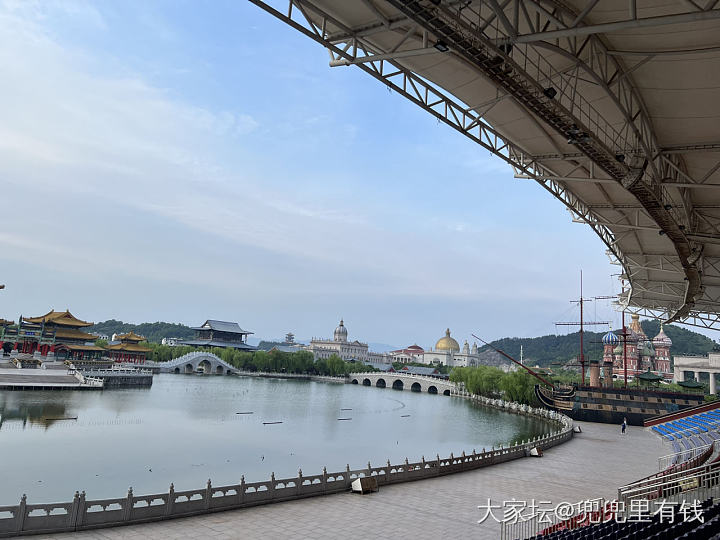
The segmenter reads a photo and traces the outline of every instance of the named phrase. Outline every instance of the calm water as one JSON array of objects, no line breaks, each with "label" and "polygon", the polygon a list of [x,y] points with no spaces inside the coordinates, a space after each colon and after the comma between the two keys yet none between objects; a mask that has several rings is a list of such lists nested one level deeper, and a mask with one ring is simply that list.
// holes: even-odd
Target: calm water
[{"label": "calm water", "polygon": [[[49,502],[70,500],[75,490],[85,490],[88,498],[120,497],[131,485],[136,494],[163,492],[173,481],[177,490],[201,488],[210,477],[215,485],[238,483],[243,473],[247,481],[265,480],[273,470],[277,478],[295,476],[300,467],[306,475],[319,474],[324,466],[333,471],[375,464],[398,463],[408,457],[410,461],[481,449],[535,436],[546,429],[538,420],[476,407],[459,398],[346,385],[287,380],[167,374],[155,376],[153,388],[78,392],[0,392],[0,460],[1,464],[0,504],[15,504],[25,492],[30,502]],[[262,425],[279,420],[282,424]],[[77,420],[58,419],[77,416]]]}]

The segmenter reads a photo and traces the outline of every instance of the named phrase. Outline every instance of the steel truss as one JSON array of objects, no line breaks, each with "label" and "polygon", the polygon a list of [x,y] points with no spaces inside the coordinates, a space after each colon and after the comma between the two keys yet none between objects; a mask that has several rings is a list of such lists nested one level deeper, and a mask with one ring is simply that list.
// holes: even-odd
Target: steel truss
[{"label": "steel truss", "polygon": [[[608,31],[608,25],[583,24],[598,1],[589,1],[583,11],[577,14],[559,0],[478,0],[472,1],[384,0],[401,14],[387,15],[377,0],[361,0],[378,17],[375,22],[351,29],[310,0],[288,0],[285,14],[259,0],[250,1],[329,50],[331,66],[354,65],[510,164],[519,178],[534,179],[570,209],[580,221],[589,225],[606,245],[612,260],[621,266],[630,286],[618,300],[621,307],[670,321],[720,328],[720,316],[708,315],[697,303],[704,293],[700,277],[706,266],[701,243],[705,237],[720,237],[720,221],[693,207],[688,190],[715,186],[703,183],[714,171],[712,169],[701,182],[687,175],[681,151],[717,151],[720,144],[714,141],[688,148],[660,148],[644,103],[633,85],[632,70],[624,66],[620,52],[608,50],[598,33]],[[482,104],[467,105],[405,66],[400,59],[427,54],[445,54],[449,50],[497,85],[498,99]],[[578,152],[534,155],[501,135],[482,118],[501,99],[513,99],[575,145]],[[641,230],[658,230],[673,242],[677,255],[668,258],[664,266],[679,274],[678,282],[661,285],[642,280],[641,270],[658,270],[649,254],[628,258],[617,245],[621,236]],[[569,189],[575,182],[620,183],[639,200],[634,216],[611,221],[601,216]],[[629,0],[629,17],[612,28],[673,24],[681,20],[700,20],[719,17],[714,1],[701,6],[693,3],[682,16],[638,18]],[[618,118],[611,123],[582,96],[582,88],[589,84],[604,91],[616,108]],[[391,30],[399,37],[393,46],[381,48],[372,39],[373,35]],[[560,70],[544,58],[548,50],[563,58],[568,64]],[[576,166],[572,174],[561,174],[552,163],[559,160]],[[679,190],[676,201],[666,186]]]}]

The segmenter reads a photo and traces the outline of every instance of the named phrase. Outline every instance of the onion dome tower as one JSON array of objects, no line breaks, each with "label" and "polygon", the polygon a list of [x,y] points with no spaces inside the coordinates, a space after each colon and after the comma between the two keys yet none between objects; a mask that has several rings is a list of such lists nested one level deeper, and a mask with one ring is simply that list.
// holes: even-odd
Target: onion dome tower
[{"label": "onion dome tower", "polygon": [[445,336],[441,338],[436,342],[435,349],[438,351],[460,352],[460,347],[458,343],[455,339],[450,336],[450,332],[449,327],[446,331]]},{"label": "onion dome tower", "polygon": [[604,350],[603,355],[603,386],[608,387],[612,387],[612,378],[614,362],[613,354],[619,344],[619,338],[611,330],[603,336],[602,341]]},{"label": "onion dome tower", "polygon": [[339,325],[334,332],[334,341],[339,342],[347,342],[347,338],[348,334],[346,327],[345,328],[343,319],[341,319]]},{"label": "onion dome tower", "polygon": [[663,373],[670,373],[670,356],[669,352],[672,345],[672,340],[666,335],[662,324],[661,323],[660,331],[656,337],[654,338],[652,342],[655,348],[655,364],[657,370]]},{"label": "onion dome tower", "polygon": [[602,339],[602,341],[603,345],[607,348],[608,344],[609,345],[613,347],[618,345],[619,343],[619,339],[616,334],[611,331],[610,331],[604,335]]}]

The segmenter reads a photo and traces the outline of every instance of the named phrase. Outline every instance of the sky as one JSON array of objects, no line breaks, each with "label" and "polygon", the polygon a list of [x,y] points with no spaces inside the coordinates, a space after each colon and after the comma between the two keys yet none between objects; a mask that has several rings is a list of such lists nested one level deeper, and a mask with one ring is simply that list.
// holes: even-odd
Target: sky
[{"label": "sky", "polygon": [[[579,273],[583,270],[585,296],[616,294],[620,287],[601,241],[585,226],[573,223],[564,206],[532,181],[514,179],[511,167],[357,69],[329,67],[327,51],[248,2],[229,1],[0,1],[0,103],[0,223],[0,317],[15,319],[68,308],[82,320],[165,321],[197,325],[209,318],[236,321],[262,339],[276,339],[291,331],[300,337],[329,337],[342,316],[352,339],[403,346],[414,343],[429,347],[449,328],[461,343],[473,333],[485,339],[566,332],[553,323],[578,318],[571,300],[579,295]],[[606,299],[586,308],[590,319],[621,323]]]}]

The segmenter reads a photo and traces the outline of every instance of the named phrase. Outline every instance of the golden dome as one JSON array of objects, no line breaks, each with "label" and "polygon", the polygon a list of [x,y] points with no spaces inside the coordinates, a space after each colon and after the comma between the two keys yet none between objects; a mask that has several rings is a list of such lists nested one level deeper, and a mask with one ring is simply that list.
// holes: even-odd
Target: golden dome
[{"label": "golden dome", "polygon": [[450,331],[451,330],[447,329],[444,337],[438,340],[434,348],[439,351],[453,351],[460,352],[460,347],[458,343],[454,338],[450,337]]}]

